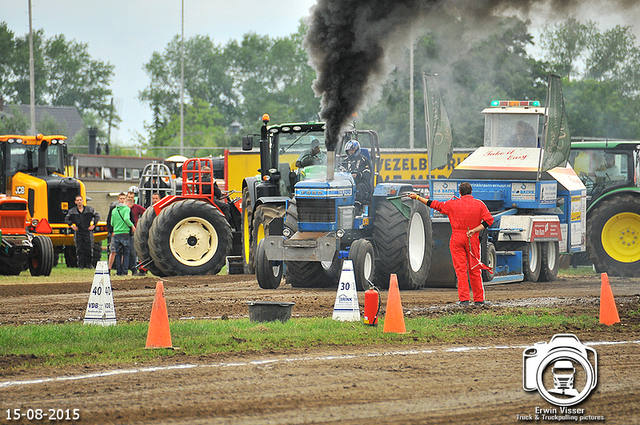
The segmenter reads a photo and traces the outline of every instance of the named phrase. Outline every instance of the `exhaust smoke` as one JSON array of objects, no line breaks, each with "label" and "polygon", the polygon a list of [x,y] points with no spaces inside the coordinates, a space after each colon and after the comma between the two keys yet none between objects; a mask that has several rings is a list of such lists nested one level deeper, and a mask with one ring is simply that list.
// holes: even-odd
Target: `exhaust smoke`
[{"label": "exhaust smoke", "polygon": [[[393,50],[403,49],[413,26],[424,21],[436,22],[439,16],[455,16],[467,18],[471,23],[475,22],[479,27],[500,14],[521,12],[526,15],[534,6],[546,7],[549,16],[563,15],[575,8],[588,2],[577,0],[319,0],[311,12],[309,27],[304,42],[311,64],[318,74],[313,86],[316,95],[322,96],[321,117],[326,123],[325,138],[327,151],[335,151],[340,131],[353,113],[357,111],[373,88],[383,82],[388,72],[387,58]],[[608,7],[620,6],[626,8],[637,5],[639,0],[594,1]]]}]

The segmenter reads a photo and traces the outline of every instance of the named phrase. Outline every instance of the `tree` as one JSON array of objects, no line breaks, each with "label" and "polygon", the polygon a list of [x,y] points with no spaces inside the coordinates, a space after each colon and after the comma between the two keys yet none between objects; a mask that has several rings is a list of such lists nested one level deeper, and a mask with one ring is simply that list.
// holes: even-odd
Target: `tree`
[{"label": "tree", "polygon": [[[64,106],[76,107],[82,116],[93,112],[103,120],[111,116],[116,124],[121,121],[110,103],[111,90],[109,86],[114,73],[114,66],[99,60],[92,59],[88,52],[88,44],[67,40],[64,35],[57,35],[51,38],[46,38],[43,30],[33,31],[34,59],[35,100],[36,105]],[[16,37],[3,21],[0,25],[0,89],[4,95],[6,103],[30,104],[29,36]]]},{"label": "tree", "polygon": [[[195,156],[204,156],[220,154],[222,152],[213,152],[209,150],[197,149],[205,145],[206,147],[217,146],[225,147],[230,145],[230,141],[226,133],[226,126],[221,125],[224,119],[215,106],[211,106],[208,102],[196,98],[191,105],[186,105],[184,117],[185,130],[184,147]],[[152,146],[168,148],[178,148],[180,144],[179,137],[180,121],[178,116],[172,116],[166,125],[157,131]],[[155,149],[153,155],[169,156],[178,153],[176,149],[156,150]]]},{"label": "tree", "polygon": [[11,113],[4,115],[0,115],[0,134],[26,134],[29,128],[30,124],[28,118],[21,113],[18,107],[14,106],[9,108]]},{"label": "tree", "polygon": [[[268,112],[274,121],[280,122],[310,120],[316,116],[319,108],[319,102],[314,96],[311,85],[316,73],[307,63],[306,53],[302,47],[302,39],[307,29],[302,22],[296,33],[288,37],[272,38],[252,33],[246,33],[240,41],[231,40],[224,46],[217,45],[207,36],[197,36],[185,41],[184,55],[185,71],[184,87],[185,95],[185,106],[200,110],[216,110],[221,117],[218,125],[228,128],[234,121],[239,121],[244,131],[256,133],[259,129],[261,116]],[[150,78],[150,83],[140,94],[140,99],[147,102],[153,113],[153,122],[147,126],[152,146],[161,146],[165,137],[165,128],[171,135],[176,133],[168,129],[175,120],[179,120],[180,98],[180,60],[181,54],[180,39],[176,35],[162,53],[154,52],[145,69]],[[230,137],[226,140],[234,145],[239,144],[239,137]],[[185,124],[185,133],[191,131]]]},{"label": "tree", "polygon": [[574,18],[569,18],[563,23],[552,26],[545,26],[541,35],[541,46],[545,54],[545,58],[553,64],[553,71],[559,75],[570,80],[575,77],[579,77],[581,73],[578,62],[586,56],[588,56],[590,48],[594,45],[594,38],[597,32],[596,24],[592,21],[589,21],[585,24],[580,23]]},{"label": "tree", "polygon": [[11,98],[14,94],[13,86],[11,82],[13,61],[15,46],[14,33],[8,29],[6,22],[0,22],[0,93],[6,98]]},{"label": "tree", "polygon": [[[443,20],[436,29],[426,29],[426,35],[417,40],[415,47],[415,98],[416,147],[426,147],[426,143],[421,73],[438,74],[438,82],[451,123],[455,147],[482,146],[484,121],[480,112],[495,99],[527,99],[544,101],[546,88],[545,84],[547,71],[545,64],[529,57],[525,48],[533,43],[533,38],[528,31],[529,22],[513,18],[502,18],[495,21],[494,31],[469,46],[464,36],[467,22],[451,16],[448,21]],[[409,147],[409,104],[409,71],[398,68],[381,90],[382,96],[379,102],[362,113],[364,123],[360,127],[374,128],[379,132],[382,146]]]},{"label": "tree", "polygon": [[[547,27],[542,35],[544,52],[554,70],[559,70],[565,78],[564,86],[565,104],[567,108],[571,133],[578,137],[640,138],[640,125],[637,119],[640,108],[640,51],[636,39],[629,26],[617,26],[601,33],[594,23],[583,24],[573,19],[552,27]],[[565,54],[558,46],[575,46],[573,55]],[[582,69],[567,61],[580,57]]]}]

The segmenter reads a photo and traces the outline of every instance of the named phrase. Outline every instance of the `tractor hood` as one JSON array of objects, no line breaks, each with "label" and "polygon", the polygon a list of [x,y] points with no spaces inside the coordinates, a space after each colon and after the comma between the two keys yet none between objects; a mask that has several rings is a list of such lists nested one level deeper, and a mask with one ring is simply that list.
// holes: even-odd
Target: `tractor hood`
[{"label": "tractor hood", "polygon": [[[518,148],[496,147],[480,147],[466,158],[451,172],[450,179],[459,180],[468,179],[515,180],[537,180],[538,167],[542,153],[542,148]],[[586,189],[570,165],[568,163],[566,167],[558,167],[541,173],[540,180],[556,180],[569,191]]]},{"label": "tractor hood", "polygon": [[309,198],[309,197],[318,198],[343,198],[353,196],[355,184],[353,179],[349,173],[335,172],[335,180],[315,179],[309,179],[298,182],[295,186],[295,196]]}]

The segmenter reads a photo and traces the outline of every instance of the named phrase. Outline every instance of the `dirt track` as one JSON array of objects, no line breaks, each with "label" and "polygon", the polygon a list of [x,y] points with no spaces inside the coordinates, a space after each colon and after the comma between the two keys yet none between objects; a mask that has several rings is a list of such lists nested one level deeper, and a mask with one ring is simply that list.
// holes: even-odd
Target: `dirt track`
[{"label": "dirt track", "polygon": [[[587,415],[604,416],[608,424],[640,423],[639,387],[640,371],[640,315],[632,313],[640,311],[640,279],[610,279],[622,324],[588,330],[543,328],[522,334],[506,328],[489,340],[461,340],[449,345],[420,340],[410,347],[383,346],[366,349],[330,349],[206,357],[176,356],[152,370],[142,369],[150,365],[133,365],[115,368],[106,376],[83,376],[88,373],[105,372],[94,368],[0,372],[0,423],[21,423],[6,420],[6,409],[80,409],[81,423],[338,423],[475,423],[498,424],[519,422],[515,415],[535,415],[537,408],[554,408],[537,393],[522,390],[522,355],[524,348],[538,341],[548,341],[556,333],[575,333],[584,344],[602,341],[625,342],[620,344],[593,346],[598,352],[598,386],[580,406]],[[285,286],[273,291],[260,290],[252,276],[217,276],[164,279],[170,319],[240,317],[248,315],[247,300],[272,300],[295,301],[293,317],[332,315],[335,290],[301,290]],[[0,324],[62,322],[83,318],[91,281],[80,284],[54,284],[0,285]],[[486,286],[487,298],[495,302],[492,310],[528,306],[554,307],[567,314],[599,314],[600,277],[583,277],[544,284],[527,283]],[[148,321],[156,278],[111,278],[118,321]],[[455,289],[430,289],[401,293],[405,315],[437,317],[457,310]],[[74,377],[79,379],[25,383],[32,378]],[[467,313],[474,314],[480,308],[470,308]]]}]

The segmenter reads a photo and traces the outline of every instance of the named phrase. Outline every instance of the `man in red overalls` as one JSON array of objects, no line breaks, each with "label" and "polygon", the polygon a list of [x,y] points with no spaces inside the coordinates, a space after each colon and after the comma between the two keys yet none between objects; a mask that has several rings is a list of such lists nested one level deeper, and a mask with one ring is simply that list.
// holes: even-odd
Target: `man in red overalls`
[{"label": "man in red overalls", "polygon": [[453,263],[458,283],[459,305],[469,305],[470,300],[469,287],[467,277],[467,272],[470,280],[475,305],[485,305],[484,290],[481,273],[480,260],[480,244],[478,232],[483,229],[493,225],[494,219],[483,202],[474,198],[471,194],[473,189],[469,183],[464,182],[459,185],[460,198],[456,198],[443,202],[423,198],[414,193],[409,194],[410,198],[417,199],[432,208],[448,216],[450,221],[452,232],[450,243],[450,249]]}]

